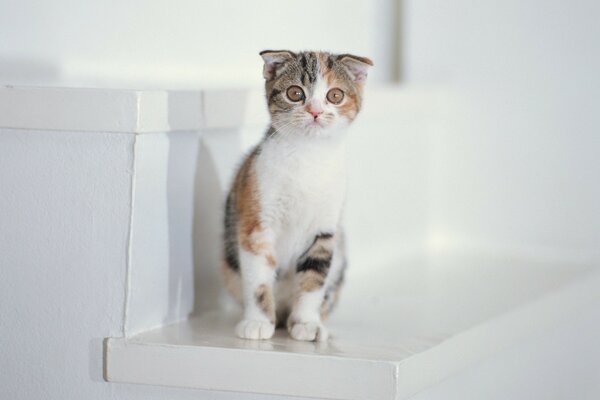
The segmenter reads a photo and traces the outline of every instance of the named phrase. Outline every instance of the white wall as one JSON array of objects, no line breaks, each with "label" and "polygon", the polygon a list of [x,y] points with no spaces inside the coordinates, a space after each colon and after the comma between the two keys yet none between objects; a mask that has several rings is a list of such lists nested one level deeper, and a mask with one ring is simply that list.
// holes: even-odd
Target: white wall
[{"label": "white wall", "polygon": [[385,33],[394,29],[395,14],[385,11],[393,7],[394,0],[379,0],[375,3],[359,0],[348,0],[288,2],[265,0],[259,2],[235,0],[211,1],[185,0],[176,1],[162,0],[110,0],[92,1],[60,0],[56,1],[4,0],[0,5],[0,83],[19,84],[45,84],[58,82],[69,86],[182,88],[216,86],[260,85],[262,81],[262,61],[257,53],[267,48],[316,49],[355,53],[373,57],[382,68],[373,72],[373,79],[386,80],[392,75],[394,35]]},{"label": "white wall", "polygon": [[133,161],[133,135],[96,133],[31,131],[0,129],[0,180],[2,188],[0,199],[0,368],[3,372],[0,377],[1,397],[6,399],[57,398],[101,398],[100,393],[107,397],[110,390],[102,380],[102,342],[105,336],[122,335],[124,320],[126,262],[130,215],[131,170],[127,168]]},{"label": "white wall", "polygon": [[590,0],[567,2],[558,0],[518,1],[480,1],[408,0],[404,9],[404,76],[408,83],[442,85],[452,88],[457,96],[446,122],[446,131],[433,142],[433,156],[436,160],[433,195],[433,235],[438,242],[473,240],[515,248],[539,248],[534,252],[550,254],[560,252],[572,257],[600,257],[600,185],[597,180],[600,173],[600,114],[596,111],[600,100],[600,24],[596,23],[600,10],[600,3]]}]

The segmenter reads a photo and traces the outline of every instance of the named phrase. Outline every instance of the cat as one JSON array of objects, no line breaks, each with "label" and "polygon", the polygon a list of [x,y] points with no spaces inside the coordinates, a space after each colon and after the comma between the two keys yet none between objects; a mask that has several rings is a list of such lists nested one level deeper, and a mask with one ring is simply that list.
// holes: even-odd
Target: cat
[{"label": "cat", "polygon": [[293,339],[307,341],[326,341],[329,333],[323,322],[336,303],[347,263],[342,219],[345,197],[345,132],[360,111],[365,81],[373,62],[368,58],[345,54],[333,54],[322,52],[265,51],[261,52],[268,108],[271,118],[271,124],[262,140],[245,158],[234,179],[225,204],[224,254],[222,268],[226,287],[244,307],[244,315],[235,330],[238,337],[248,339],[267,339],[272,337],[276,326],[285,326]]}]

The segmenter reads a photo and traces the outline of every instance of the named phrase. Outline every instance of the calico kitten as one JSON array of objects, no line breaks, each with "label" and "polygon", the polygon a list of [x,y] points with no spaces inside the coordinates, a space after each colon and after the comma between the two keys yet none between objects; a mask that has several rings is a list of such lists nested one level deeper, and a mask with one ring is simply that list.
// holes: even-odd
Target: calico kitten
[{"label": "calico kitten", "polygon": [[323,341],[329,336],[322,322],[336,303],[346,264],[343,228],[341,224],[345,190],[345,160],[344,141],[346,130],[360,110],[363,88],[369,67],[373,65],[371,59],[345,54],[338,55],[321,52],[294,52],[282,51],[261,51],[264,62],[263,74],[266,81],[266,97],[272,122],[264,138],[245,159],[238,171],[226,201],[224,261],[222,266],[226,287],[244,305],[244,316],[236,328],[237,336],[249,339],[267,339],[273,335],[276,324],[286,325],[291,337],[298,340]]}]

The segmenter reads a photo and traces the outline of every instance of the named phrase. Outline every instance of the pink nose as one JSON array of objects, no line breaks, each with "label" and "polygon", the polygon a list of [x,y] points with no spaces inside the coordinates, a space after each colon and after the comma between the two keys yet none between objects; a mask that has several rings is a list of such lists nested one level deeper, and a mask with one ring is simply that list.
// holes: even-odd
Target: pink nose
[{"label": "pink nose", "polygon": [[316,110],[312,108],[310,108],[308,112],[312,115],[315,120],[319,117],[318,116],[323,112],[320,110]]}]

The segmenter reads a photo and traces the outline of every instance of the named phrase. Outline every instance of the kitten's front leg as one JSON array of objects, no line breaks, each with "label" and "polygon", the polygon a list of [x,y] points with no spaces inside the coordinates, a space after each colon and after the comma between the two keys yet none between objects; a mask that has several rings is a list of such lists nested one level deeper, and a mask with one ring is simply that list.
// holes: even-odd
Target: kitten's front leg
[{"label": "kitten's front leg", "polygon": [[328,337],[328,330],[324,327],[321,317],[321,311],[324,299],[325,289],[325,282],[331,266],[335,242],[333,234],[325,233],[316,236],[314,242],[304,255],[300,257],[297,266],[295,296],[291,314],[287,323],[288,331],[293,339],[307,341],[325,341]]},{"label": "kitten's front leg", "polygon": [[240,267],[242,278],[242,284],[244,300],[244,317],[236,327],[236,333],[240,338],[249,339],[267,339],[272,337],[275,329],[275,303],[273,293],[273,284],[275,277],[275,261],[272,254],[271,247],[263,242],[255,242],[250,246],[240,246]]}]

